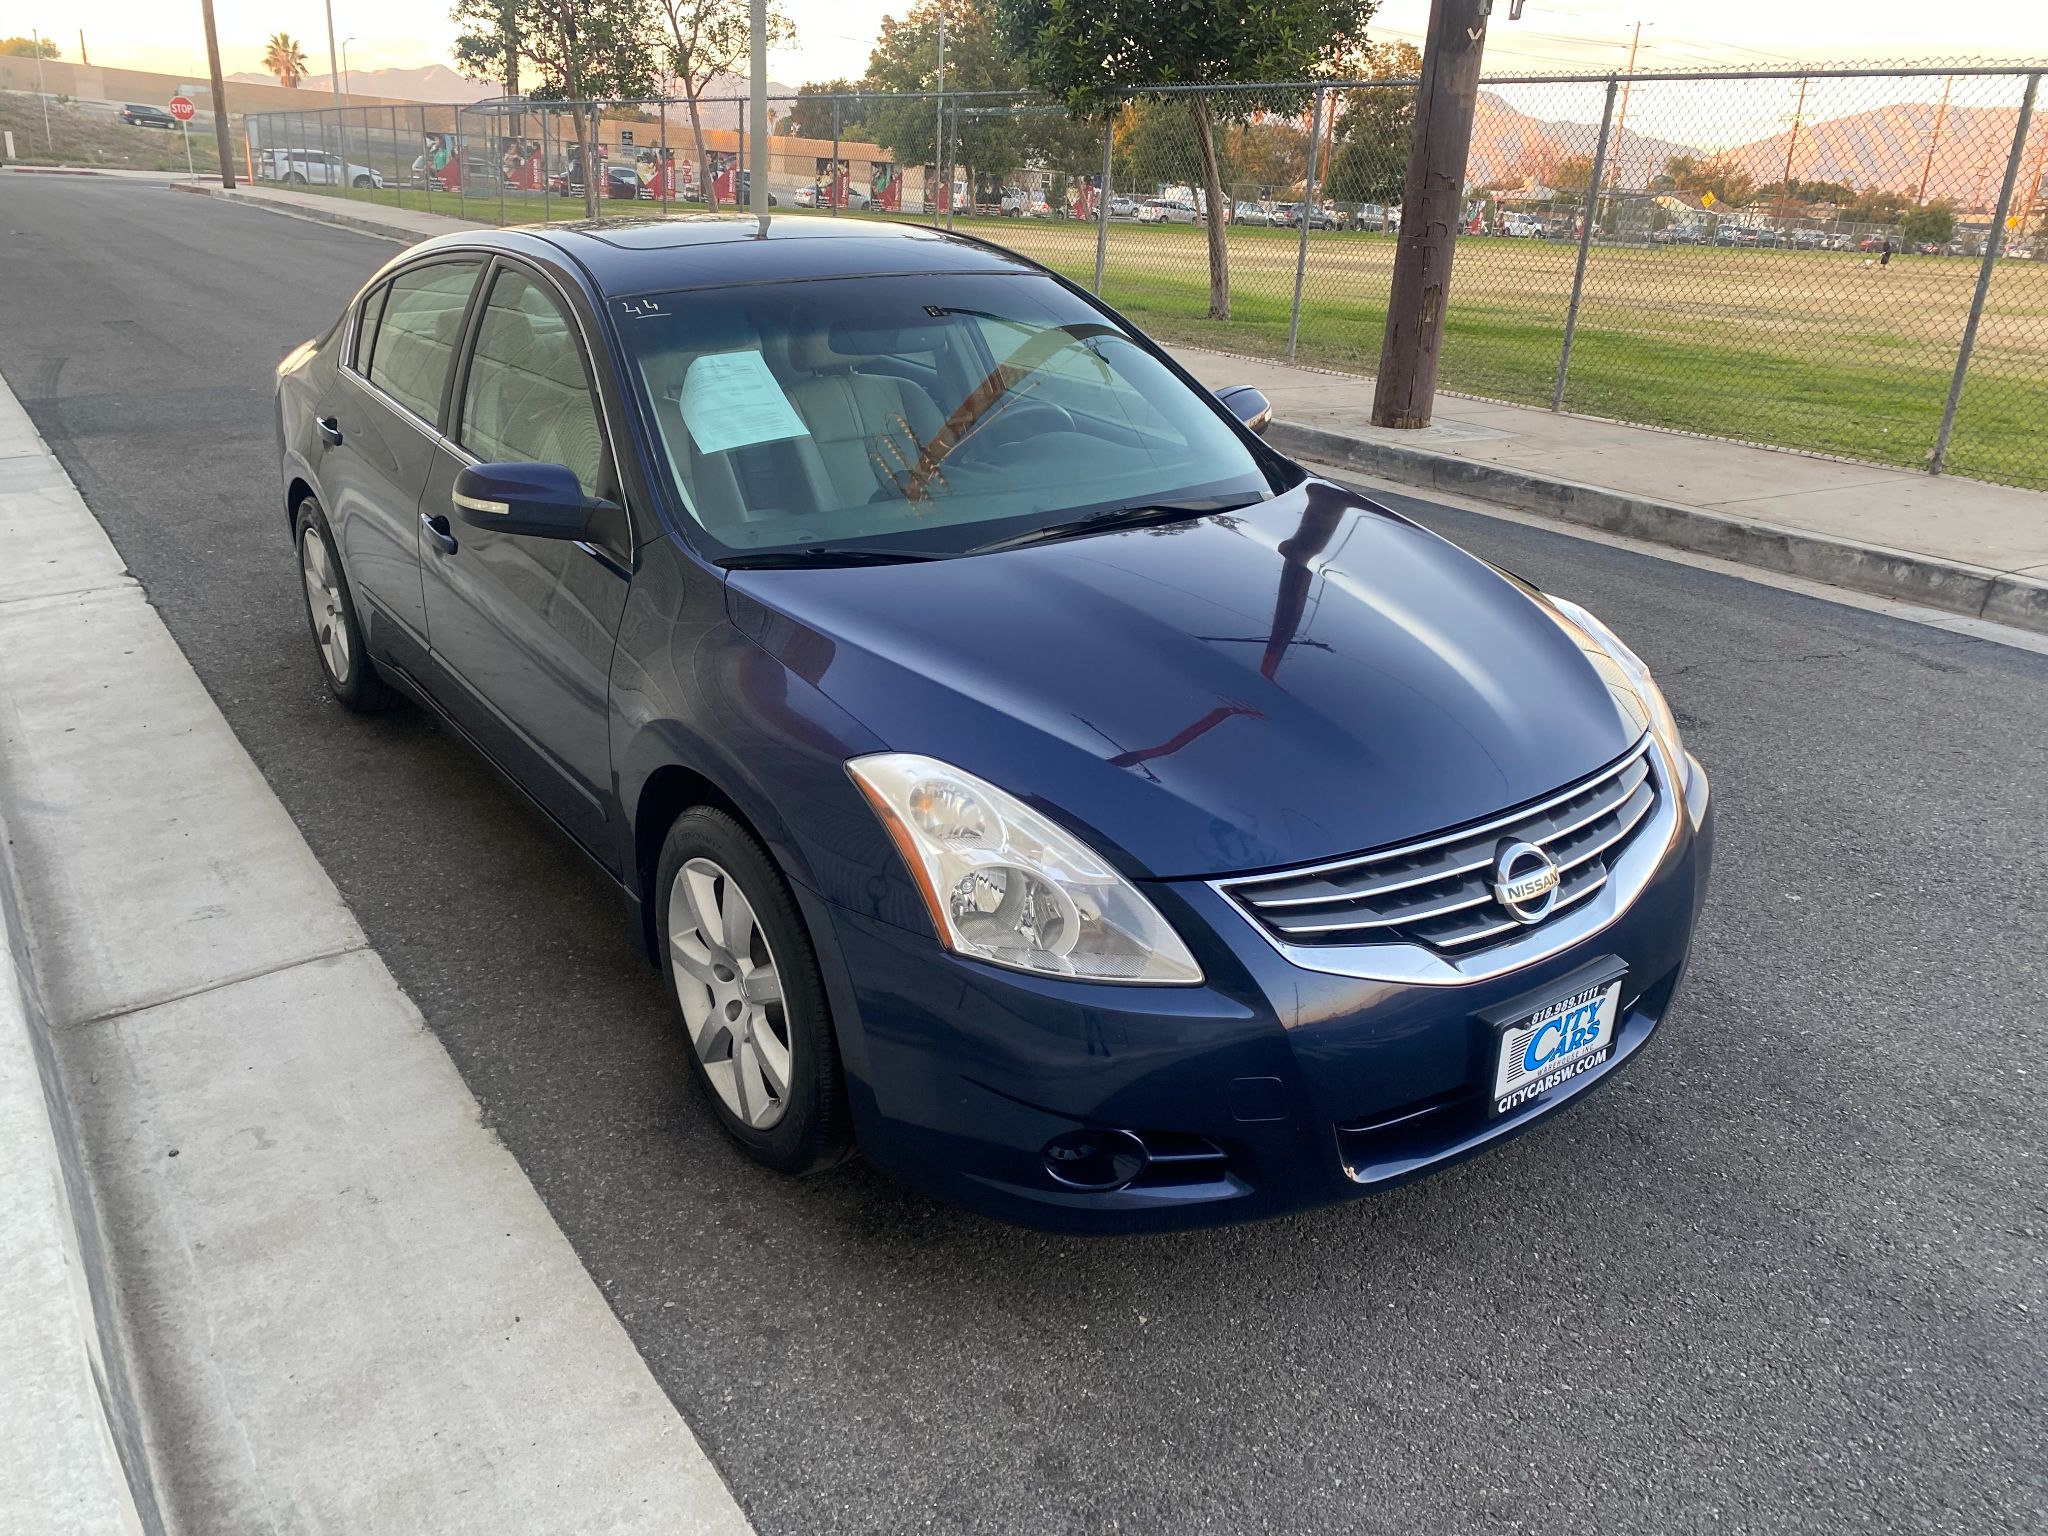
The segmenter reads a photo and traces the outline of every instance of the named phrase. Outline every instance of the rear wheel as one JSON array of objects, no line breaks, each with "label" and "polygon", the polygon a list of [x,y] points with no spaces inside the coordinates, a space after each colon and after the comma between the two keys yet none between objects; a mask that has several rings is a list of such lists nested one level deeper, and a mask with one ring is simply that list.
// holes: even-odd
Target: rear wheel
[{"label": "rear wheel", "polygon": [[657,870],[658,925],[670,995],[689,1047],[692,1072],[724,1128],[754,1160],[783,1173],[802,1174],[832,1166],[851,1151],[851,1133],[836,1043],[814,949],[789,889],[760,845],[730,816],[709,806],[685,811],[668,832]]},{"label": "rear wheel", "polygon": [[309,626],[324,677],[332,694],[346,706],[360,713],[378,713],[389,706],[394,697],[370,661],[353,605],[352,595],[333,541],[331,530],[316,500],[308,496],[300,505],[296,519],[296,534]]},{"label": "rear wheel", "polygon": [[302,185],[306,184],[306,178],[301,172],[293,171],[286,174],[285,181],[289,184],[297,184]]}]

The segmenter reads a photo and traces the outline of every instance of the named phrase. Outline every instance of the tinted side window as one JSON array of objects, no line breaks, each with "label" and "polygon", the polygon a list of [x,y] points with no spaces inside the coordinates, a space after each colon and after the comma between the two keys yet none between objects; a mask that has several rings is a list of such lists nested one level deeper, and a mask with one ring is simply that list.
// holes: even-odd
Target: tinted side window
[{"label": "tinted side window", "polygon": [[354,353],[350,361],[357,371],[367,375],[379,320],[389,289],[387,284],[378,287],[363,299],[354,344]]},{"label": "tinted side window", "polygon": [[557,298],[533,278],[509,267],[497,273],[479,326],[465,387],[461,423],[461,445],[485,462],[566,464],[576,475],[586,495],[615,499],[598,409],[583,362],[577,330]]},{"label": "tinted side window", "polygon": [[442,393],[453,362],[464,312],[478,273],[479,263],[466,261],[429,264],[400,273],[390,282],[366,376],[378,387],[429,423],[438,423]]}]

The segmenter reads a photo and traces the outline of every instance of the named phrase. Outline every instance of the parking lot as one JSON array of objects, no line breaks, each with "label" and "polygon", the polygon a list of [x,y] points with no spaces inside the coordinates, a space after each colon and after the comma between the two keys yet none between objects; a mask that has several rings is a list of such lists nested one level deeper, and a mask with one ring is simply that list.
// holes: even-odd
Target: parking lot
[{"label": "parking lot", "polygon": [[13,177],[0,219],[0,366],[226,715],[761,1532],[904,1531],[2037,1531],[2048,1514],[2048,1278],[2037,1091],[2048,1071],[2040,1014],[2048,907],[2048,656],[1405,496],[1401,509],[1608,619],[1655,667],[1721,799],[1716,881],[1687,988],[1652,1052],[1609,1089],[1493,1155],[1383,1197],[1267,1225],[1140,1241],[1075,1241],[1000,1227],[905,1195],[858,1162],[807,1183],[785,1183],[734,1154],[691,1089],[654,973],[636,959],[611,890],[465,747],[410,710],[367,723],[334,707],[314,666],[279,505],[270,372],[397,249],[389,242],[141,184]]}]

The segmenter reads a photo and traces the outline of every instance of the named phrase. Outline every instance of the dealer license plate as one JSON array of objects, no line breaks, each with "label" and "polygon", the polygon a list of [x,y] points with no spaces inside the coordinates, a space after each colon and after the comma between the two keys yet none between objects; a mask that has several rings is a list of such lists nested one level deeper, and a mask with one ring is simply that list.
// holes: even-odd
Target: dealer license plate
[{"label": "dealer license plate", "polygon": [[1589,984],[1501,1026],[1492,1097],[1491,1114],[1505,1115],[1599,1067],[1612,1057],[1623,981],[1619,976]]}]

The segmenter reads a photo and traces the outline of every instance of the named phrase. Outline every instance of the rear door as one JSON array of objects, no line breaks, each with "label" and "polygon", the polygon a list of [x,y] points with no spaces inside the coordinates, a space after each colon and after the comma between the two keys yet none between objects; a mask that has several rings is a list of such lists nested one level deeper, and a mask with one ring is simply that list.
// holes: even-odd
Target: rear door
[{"label": "rear door", "polygon": [[372,656],[417,677],[427,655],[426,607],[421,585],[418,505],[441,441],[440,426],[466,312],[483,265],[481,256],[456,256],[406,267],[365,296],[316,435],[314,474],[350,580]]},{"label": "rear door", "polygon": [[450,442],[441,447],[421,510],[423,519],[445,519],[429,530],[422,552],[436,696],[472,737],[607,868],[618,869],[607,714],[609,672],[632,560],[632,536],[622,508],[601,516],[586,541],[537,538],[476,527],[454,516],[453,481],[463,465],[480,462],[566,464],[589,496],[618,504],[622,497],[581,324],[554,281],[538,269],[501,258],[493,270],[457,384]]}]

